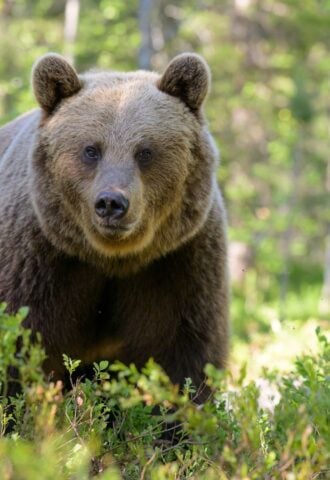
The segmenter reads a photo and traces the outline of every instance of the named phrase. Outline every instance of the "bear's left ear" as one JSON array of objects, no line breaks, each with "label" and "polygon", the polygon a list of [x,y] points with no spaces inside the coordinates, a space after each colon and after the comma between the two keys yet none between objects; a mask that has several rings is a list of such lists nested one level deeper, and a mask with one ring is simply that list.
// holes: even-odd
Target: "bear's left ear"
[{"label": "bear's left ear", "polygon": [[70,96],[78,92],[81,88],[81,84],[77,74],[73,67],[65,60],[65,58],[57,54],[51,53],[40,58],[33,67],[32,76],[32,83],[35,96],[40,105],[45,112],[50,114],[61,100]]},{"label": "bear's left ear", "polygon": [[158,88],[162,91],[170,95],[180,98],[192,111],[196,112],[201,106],[209,90],[211,78],[210,70],[203,58],[196,54],[185,53],[177,56],[170,62],[158,83]]}]

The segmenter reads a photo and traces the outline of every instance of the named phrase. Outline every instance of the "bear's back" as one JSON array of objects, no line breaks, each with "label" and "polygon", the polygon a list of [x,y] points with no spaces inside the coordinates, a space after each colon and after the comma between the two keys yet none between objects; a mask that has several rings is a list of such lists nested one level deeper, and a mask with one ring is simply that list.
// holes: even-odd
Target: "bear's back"
[{"label": "bear's back", "polygon": [[40,117],[40,110],[38,109],[23,114],[0,128],[0,161],[3,159],[9,149],[15,149],[20,146],[23,148],[22,153],[27,153],[25,148],[29,147],[34,133],[38,125]]}]

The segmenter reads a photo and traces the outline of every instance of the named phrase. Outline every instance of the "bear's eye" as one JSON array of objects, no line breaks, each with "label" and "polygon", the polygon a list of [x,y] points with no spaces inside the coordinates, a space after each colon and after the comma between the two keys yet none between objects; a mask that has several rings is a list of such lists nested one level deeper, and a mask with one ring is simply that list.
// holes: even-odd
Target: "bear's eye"
[{"label": "bear's eye", "polygon": [[90,163],[97,162],[100,158],[101,155],[99,150],[97,147],[93,146],[86,146],[83,153],[85,161],[89,162]]},{"label": "bear's eye", "polygon": [[145,168],[148,167],[153,159],[153,153],[151,149],[149,148],[145,148],[140,150],[135,154],[135,157],[138,163],[141,168]]}]

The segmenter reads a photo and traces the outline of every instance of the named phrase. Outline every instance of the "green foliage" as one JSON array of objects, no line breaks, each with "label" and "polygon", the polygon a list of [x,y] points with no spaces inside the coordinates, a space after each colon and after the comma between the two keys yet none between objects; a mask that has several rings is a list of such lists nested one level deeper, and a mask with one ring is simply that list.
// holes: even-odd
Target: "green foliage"
[{"label": "green foliage", "polygon": [[[134,365],[126,366],[118,362],[112,365],[105,361],[94,365],[93,379],[82,378],[72,383],[72,389],[64,390],[62,383],[48,382],[42,374],[41,367],[44,355],[38,342],[33,344],[29,341],[30,333],[19,326],[27,311],[22,310],[16,315],[8,315],[3,304],[0,313],[0,339],[1,361],[0,378],[2,393],[0,400],[0,477],[7,480],[70,479],[74,478],[85,479],[96,473],[104,480],[149,478],[159,480],[193,478],[211,479],[310,478],[316,475],[326,475],[330,459],[328,447],[330,440],[329,414],[330,410],[330,345],[325,335],[318,329],[319,352],[314,355],[303,355],[297,359],[291,372],[285,375],[265,369],[261,378],[248,382],[244,366],[236,378],[209,365],[205,369],[207,382],[214,395],[201,406],[196,406],[192,400],[196,393],[188,379],[182,393],[170,382],[166,374],[151,359],[140,373]],[[20,391],[8,399],[7,374],[9,365],[15,365],[19,371]],[[76,371],[80,362],[64,356],[64,363],[70,376]],[[16,337],[22,337],[22,349],[16,353]],[[4,434],[9,419],[13,419],[10,432]]]},{"label": "green foliage", "polygon": [[[279,292],[280,276],[270,279],[266,277],[257,279],[257,272],[250,270],[245,277],[244,284],[234,285],[232,294],[231,315],[233,335],[237,339],[245,341],[251,340],[256,333],[270,333],[272,329],[272,323],[279,322],[279,311],[284,307],[280,305]],[[322,282],[322,272],[319,266],[309,264],[289,263],[289,280],[290,288],[285,300],[285,311],[286,319],[301,324],[313,318],[322,318],[322,314],[318,313]],[[328,317],[326,313],[324,319],[326,325]]]}]

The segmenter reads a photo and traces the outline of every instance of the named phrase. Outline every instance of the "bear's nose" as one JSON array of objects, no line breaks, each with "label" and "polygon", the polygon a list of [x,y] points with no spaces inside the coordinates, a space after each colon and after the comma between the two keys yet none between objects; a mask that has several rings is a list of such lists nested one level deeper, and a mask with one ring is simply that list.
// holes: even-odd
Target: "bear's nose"
[{"label": "bear's nose", "polygon": [[127,213],[129,205],[129,201],[123,194],[119,192],[114,191],[112,192],[104,192],[100,193],[96,199],[95,204],[95,210],[97,215],[102,218],[107,218],[112,220],[121,219]]}]

